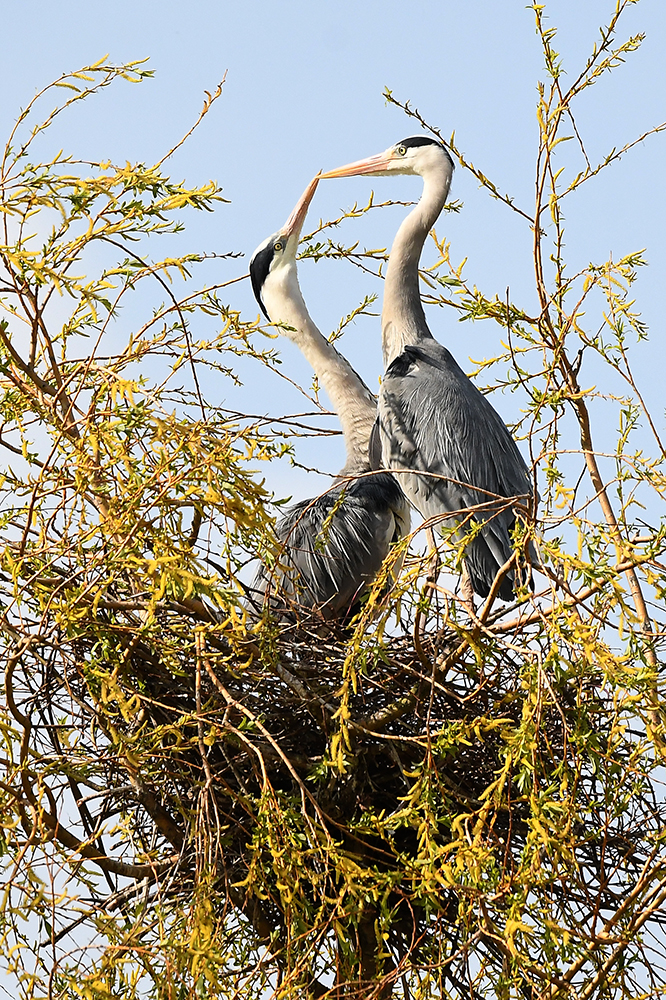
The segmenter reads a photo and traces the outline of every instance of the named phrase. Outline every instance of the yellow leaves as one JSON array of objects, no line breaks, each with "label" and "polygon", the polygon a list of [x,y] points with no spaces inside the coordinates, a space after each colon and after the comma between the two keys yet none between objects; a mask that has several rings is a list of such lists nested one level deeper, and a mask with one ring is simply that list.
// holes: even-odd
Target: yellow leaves
[{"label": "yellow leaves", "polygon": [[[504,928],[504,938],[507,946],[514,957],[519,954],[515,941],[516,936],[519,932],[528,936],[530,936],[534,930],[532,926],[525,924],[522,920],[509,918],[506,922]],[[521,951],[524,949],[521,944]]]},{"label": "yellow leaves", "polygon": [[345,774],[348,768],[346,756],[346,751],[351,751],[351,744],[347,727],[343,726],[339,731],[333,734],[330,741],[329,750],[331,765],[341,774]]},{"label": "yellow leaves", "polygon": [[484,717],[477,717],[471,724],[471,729],[474,734],[479,740],[483,741],[484,734],[492,733],[498,729],[504,729],[507,725],[511,725],[512,719],[508,717],[491,718],[483,716]]},{"label": "yellow leaves", "polygon": [[556,508],[563,509],[566,507],[570,507],[575,496],[575,490],[561,483],[557,483],[555,489],[555,495],[554,504]]},{"label": "yellow leaves", "polygon": [[[551,152],[559,143],[569,141],[573,139],[573,136],[558,136],[548,143],[548,148]],[[563,166],[554,172],[551,182],[552,187],[554,188],[559,177],[566,168]]]},{"label": "yellow leaves", "polygon": [[111,384],[110,389],[112,404],[117,406],[117,402],[127,400],[132,406],[134,402],[134,392],[138,386],[134,380],[128,380],[120,378],[116,376]]},{"label": "yellow leaves", "polygon": [[98,670],[97,675],[99,683],[99,696],[101,704],[105,706],[116,706],[126,722],[132,721],[140,709],[140,700],[137,694],[127,696],[123,687],[119,681],[116,671],[109,673]]},{"label": "yellow leaves", "polygon": [[189,946],[192,953],[196,955],[204,955],[208,949],[212,936],[214,924],[212,905],[210,900],[206,899],[199,901],[192,919]]},{"label": "yellow leaves", "polygon": [[[552,838],[551,831],[544,826],[538,814],[533,812],[529,819],[529,824],[531,829],[537,836],[540,841],[546,847],[550,845]],[[534,797],[532,800],[533,807],[535,803]]]},{"label": "yellow leaves", "polygon": [[[501,804],[507,781],[513,765],[513,761],[510,754],[507,754],[504,765],[498,775],[497,779],[489,784],[480,795],[480,800],[498,806]],[[487,812],[485,809],[480,812],[480,819],[485,823]]]},{"label": "yellow leaves", "polygon": [[220,736],[221,730],[216,726],[213,725],[209,727],[208,732],[204,735],[203,740],[204,744],[209,747],[214,746]]},{"label": "yellow leaves", "polygon": [[191,196],[186,192],[182,192],[177,195],[172,196],[161,203],[164,210],[171,211],[178,210],[191,203]]},{"label": "yellow leaves", "polygon": [[[457,838],[459,844],[466,844],[468,841],[467,827],[470,819],[472,819],[474,814],[461,811],[454,816],[451,823],[451,828],[452,832]],[[450,851],[456,844],[452,844],[447,847]]]}]

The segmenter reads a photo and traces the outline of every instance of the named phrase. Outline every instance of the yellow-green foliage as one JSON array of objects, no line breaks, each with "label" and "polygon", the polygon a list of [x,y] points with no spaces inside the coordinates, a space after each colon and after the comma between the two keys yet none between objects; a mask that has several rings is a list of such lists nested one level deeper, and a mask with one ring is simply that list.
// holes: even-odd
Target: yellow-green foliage
[{"label": "yellow-green foliage", "polygon": [[[156,239],[181,231],[190,210],[211,210],[223,201],[214,182],[188,190],[155,165],[76,162],[62,153],[38,161],[56,114],[120,78],[136,83],[149,75],[143,64],[91,66],[48,87],[24,110],[3,154],[0,177],[4,226],[0,240],[0,621],[5,667],[0,727],[6,773],[0,785],[3,886],[0,947],[23,997],[141,998],[240,997],[588,998],[662,996],[666,985],[660,961],[665,890],[662,679],[665,529],[646,525],[664,492],[664,448],[631,372],[629,353],[645,333],[631,290],[642,256],[633,252],[569,275],[564,260],[563,203],[623,152],[577,168],[571,178],[558,159],[575,130],[576,98],[637,48],[641,38],[613,41],[627,0],[621,0],[581,74],[564,78],[542,4],[533,7],[548,74],[538,91],[537,201],[519,207],[448,141],[460,164],[534,232],[538,316],[476,287],[443,238],[432,234],[436,261],[423,272],[428,301],[495,324],[502,350],[476,373],[519,394],[524,417],[516,431],[534,460],[542,499],[538,520],[516,531],[517,550],[536,536],[544,570],[511,608],[490,599],[473,610],[446,583],[462,558],[450,539],[418,536],[395,584],[403,552],[395,552],[355,620],[343,628],[312,617],[250,616],[240,573],[251,555],[279,560],[260,463],[285,452],[284,431],[227,415],[201,391],[207,370],[233,380],[237,355],[273,367],[274,351],[259,348],[259,328],[192,278],[202,255],[155,257]],[[304,256],[343,258],[367,270],[382,267],[387,252],[332,242],[321,236],[337,219],[307,236]],[[611,455],[594,450],[599,422],[618,428]],[[377,287],[339,325],[334,338],[373,302]],[[120,306],[139,301],[145,321],[126,322]],[[42,120],[38,111],[62,87],[66,100]],[[381,207],[372,201],[345,214],[348,221]],[[386,95],[427,128],[418,112]]]}]

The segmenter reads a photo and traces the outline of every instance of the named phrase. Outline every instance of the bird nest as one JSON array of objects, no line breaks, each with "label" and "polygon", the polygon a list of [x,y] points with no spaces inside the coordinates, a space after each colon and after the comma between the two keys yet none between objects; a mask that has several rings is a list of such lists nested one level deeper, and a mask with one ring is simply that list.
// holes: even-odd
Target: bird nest
[{"label": "bird nest", "polygon": [[[140,631],[135,616],[118,610],[102,624],[44,649],[30,642],[20,650],[21,674],[9,678],[18,719],[46,754],[68,756],[54,720],[59,713],[78,725],[78,739],[71,763],[80,769],[85,760],[91,787],[105,791],[98,813],[86,809],[94,830],[118,809],[128,812],[144,846],[156,871],[166,860],[177,868],[172,885],[194,878],[202,861],[197,852],[197,811],[202,805],[217,817],[219,875],[237,884],[247,879],[254,831],[251,802],[260,802],[268,787],[301,803],[304,823],[314,818],[334,840],[365,829],[367,817],[391,817],[400,811],[417,775],[426,769],[450,815],[475,813],[503,765],[506,743],[501,726],[519,726],[523,705],[521,655],[487,641],[482,656],[461,630],[433,628],[415,640],[410,633],[380,639],[312,617],[310,621],[266,623],[249,633],[212,622],[203,605],[195,602],[159,613],[152,630]],[[417,851],[417,839],[410,824],[396,824],[390,836],[355,833],[347,848],[365,863],[391,867],[396,856]],[[557,707],[546,705],[540,721],[538,751],[554,771],[566,755],[566,701],[559,697]],[[498,810],[492,834],[503,852],[520,852],[526,834],[519,794],[514,805]],[[451,830],[439,829],[434,834],[445,843]]]},{"label": "bird nest", "polygon": [[[313,938],[352,935],[360,952],[375,949],[371,974],[394,961],[375,950],[379,939],[395,957],[408,953],[412,962],[433,943],[428,931],[436,921],[438,947],[456,953],[462,939],[473,940],[499,968],[508,957],[498,944],[480,886],[494,872],[493,906],[499,913],[535,831],[535,794],[576,773],[577,828],[567,833],[567,848],[576,855],[579,887],[598,875],[600,864],[639,868],[648,827],[661,819],[638,785],[632,806],[609,819],[608,804],[596,800],[595,760],[607,758],[613,737],[612,703],[588,671],[580,685],[540,681],[538,704],[528,678],[537,651],[551,641],[531,618],[511,631],[508,643],[489,625],[422,601],[423,594],[391,629],[364,616],[346,626],[311,616],[271,616],[248,626],[233,608],[223,622],[197,599],[162,604],[150,618],[118,602],[82,622],[77,633],[19,642],[9,661],[6,695],[20,735],[21,821],[28,840],[47,839],[103,871],[113,891],[105,896],[95,887],[96,905],[109,912],[133,906],[143,892],[165,904],[186,900],[203,884],[213,887],[220,920],[246,921],[258,946],[289,962]],[[582,698],[587,718],[598,719],[585,756],[570,734],[580,731]],[[544,847],[540,858],[551,895],[557,866]],[[618,889],[610,878],[600,892],[612,900]],[[119,834],[112,848],[103,839],[112,825]],[[447,972],[451,989],[460,981],[452,965]],[[77,921],[53,933],[60,940]]]}]

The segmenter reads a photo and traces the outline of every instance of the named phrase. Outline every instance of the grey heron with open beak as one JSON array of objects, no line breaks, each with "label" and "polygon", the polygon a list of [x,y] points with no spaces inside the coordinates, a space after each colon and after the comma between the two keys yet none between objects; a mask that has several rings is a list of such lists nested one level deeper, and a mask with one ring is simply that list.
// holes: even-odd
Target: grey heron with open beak
[{"label": "grey heron with open beak", "polygon": [[298,346],[311,365],[341,422],[346,452],[346,462],[330,489],[318,497],[296,503],[275,527],[282,548],[275,568],[261,566],[254,582],[254,603],[268,593],[281,595],[290,605],[308,609],[318,608],[326,618],[343,618],[353,612],[379,571],[392,545],[409,531],[409,505],[397,481],[387,472],[372,472],[368,453],[370,436],[376,417],[376,399],[347,361],[321,333],[309,315],[299,284],[296,259],[300,233],[318,182],[317,176],[305,191],[285,225],[257,248],[250,263],[251,284],[260,306],[269,321]]}]

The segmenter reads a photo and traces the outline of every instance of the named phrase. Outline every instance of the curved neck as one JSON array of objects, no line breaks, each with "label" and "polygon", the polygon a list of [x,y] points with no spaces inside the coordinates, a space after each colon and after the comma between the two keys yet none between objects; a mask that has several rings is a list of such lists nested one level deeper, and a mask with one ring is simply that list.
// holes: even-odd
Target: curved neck
[{"label": "curved neck", "polygon": [[321,333],[310,317],[299,286],[295,261],[293,266],[284,266],[269,275],[262,290],[264,304],[272,322],[284,324],[286,328],[281,332],[296,344],[311,365],[319,382],[328,395],[341,424],[346,451],[346,464],[339,474],[343,476],[370,470],[368,452],[370,435],[376,416],[376,399],[348,362]]},{"label": "curved neck", "polygon": [[424,186],[422,196],[418,204],[404,220],[398,230],[390,254],[386,276],[382,314],[382,343],[385,369],[403,350],[405,346],[433,337],[428,328],[420,296],[419,283],[419,262],[424,243],[431,229],[442,211],[450,187],[451,170],[443,166],[431,169],[423,175]]}]

